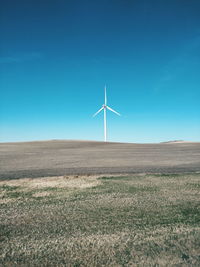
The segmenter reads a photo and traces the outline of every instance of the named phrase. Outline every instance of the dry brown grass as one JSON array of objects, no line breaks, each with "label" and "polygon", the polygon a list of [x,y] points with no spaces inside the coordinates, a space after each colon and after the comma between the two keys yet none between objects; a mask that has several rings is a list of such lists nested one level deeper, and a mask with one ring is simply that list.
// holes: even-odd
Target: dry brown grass
[{"label": "dry brown grass", "polygon": [[97,180],[98,176],[77,176],[72,175],[74,176],[63,176],[53,177],[31,178],[27,178],[14,180],[0,181],[0,186],[4,185],[13,186],[18,186],[24,188],[31,189],[35,189],[39,188],[39,189],[47,187],[66,188],[85,188],[92,187],[98,185],[100,181]]},{"label": "dry brown grass", "polygon": [[0,213],[1,225],[0,232],[1,250],[0,265],[5,266],[143,266],[200,266],[200,200],[199,196],[200,190],[200,174],[168,175],[147,175],[143,174],[128,176],[67,176],[12,180],[0,182],[1,194],[1,209]]}]

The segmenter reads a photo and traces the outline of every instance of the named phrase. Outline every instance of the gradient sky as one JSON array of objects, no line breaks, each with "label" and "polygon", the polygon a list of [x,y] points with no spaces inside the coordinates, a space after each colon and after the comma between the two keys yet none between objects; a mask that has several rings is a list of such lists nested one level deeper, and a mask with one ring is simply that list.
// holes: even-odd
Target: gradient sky
[{"label": "gradient sky", "polygon": [[91,116],[103,105],[104,95],[104,85],[107,84],[108,105],[121,113],[121,118],[108,111],[108,137],[109,141],[134,142],[158,142],[172,140],[181,140],[200,141],[200,0],[62,0],[1,0],[0,5],[0,119],[0,142],[54,139],[70,139],[103,140],[103,113],[94,118]]}]

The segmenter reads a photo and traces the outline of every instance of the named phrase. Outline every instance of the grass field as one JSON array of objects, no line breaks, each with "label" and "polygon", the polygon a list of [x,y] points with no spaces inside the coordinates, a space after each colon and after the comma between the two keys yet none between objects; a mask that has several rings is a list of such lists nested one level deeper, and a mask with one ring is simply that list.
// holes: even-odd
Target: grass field
[{"label": "grass field", "polygon": [[5,266],[200,266],[200,174],[153,175],[146,174],[119,176],[71,176],[51,177],[32,179],[24,179],[0,181],[0,219],[1,223],[0,230],[1,254],[0,265]]}]

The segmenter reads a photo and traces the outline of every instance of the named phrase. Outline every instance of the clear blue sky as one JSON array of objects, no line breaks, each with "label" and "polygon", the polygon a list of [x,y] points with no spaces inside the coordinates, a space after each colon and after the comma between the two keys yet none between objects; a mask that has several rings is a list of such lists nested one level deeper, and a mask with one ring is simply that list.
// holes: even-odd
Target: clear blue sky
[{"label": "clear blue sky", "polygon": [[120,117],[108,112],[108,139],[112,141],[133,142],[156,142],[179,139],[200,142],[200,0],[195,0],[90,0],[23,0],[2,0],[0,4],[0,118],[0,142],[53,139],[72,139],[103,140],[103,113],[92,119],[92,115],[103,105],[104,91],[104,85],[107,85],[108,104],[123,115]]}]

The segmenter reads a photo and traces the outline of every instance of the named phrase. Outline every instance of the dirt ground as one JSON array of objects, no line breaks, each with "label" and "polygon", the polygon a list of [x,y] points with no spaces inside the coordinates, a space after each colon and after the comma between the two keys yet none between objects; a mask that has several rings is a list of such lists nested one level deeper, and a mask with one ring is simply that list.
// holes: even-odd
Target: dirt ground
[{"label": "dirt ground", "polygon": [[200,143],[171,143],[149,144],[117,143],[109,143],[89,141],[74,141],[54,140],[50,141],[11,143],[0,143],[0,179],[32,178],[41,177],[67,175],[84,175],[110,173],[110,174],[119,173],[171,173],[200,172]]}]

